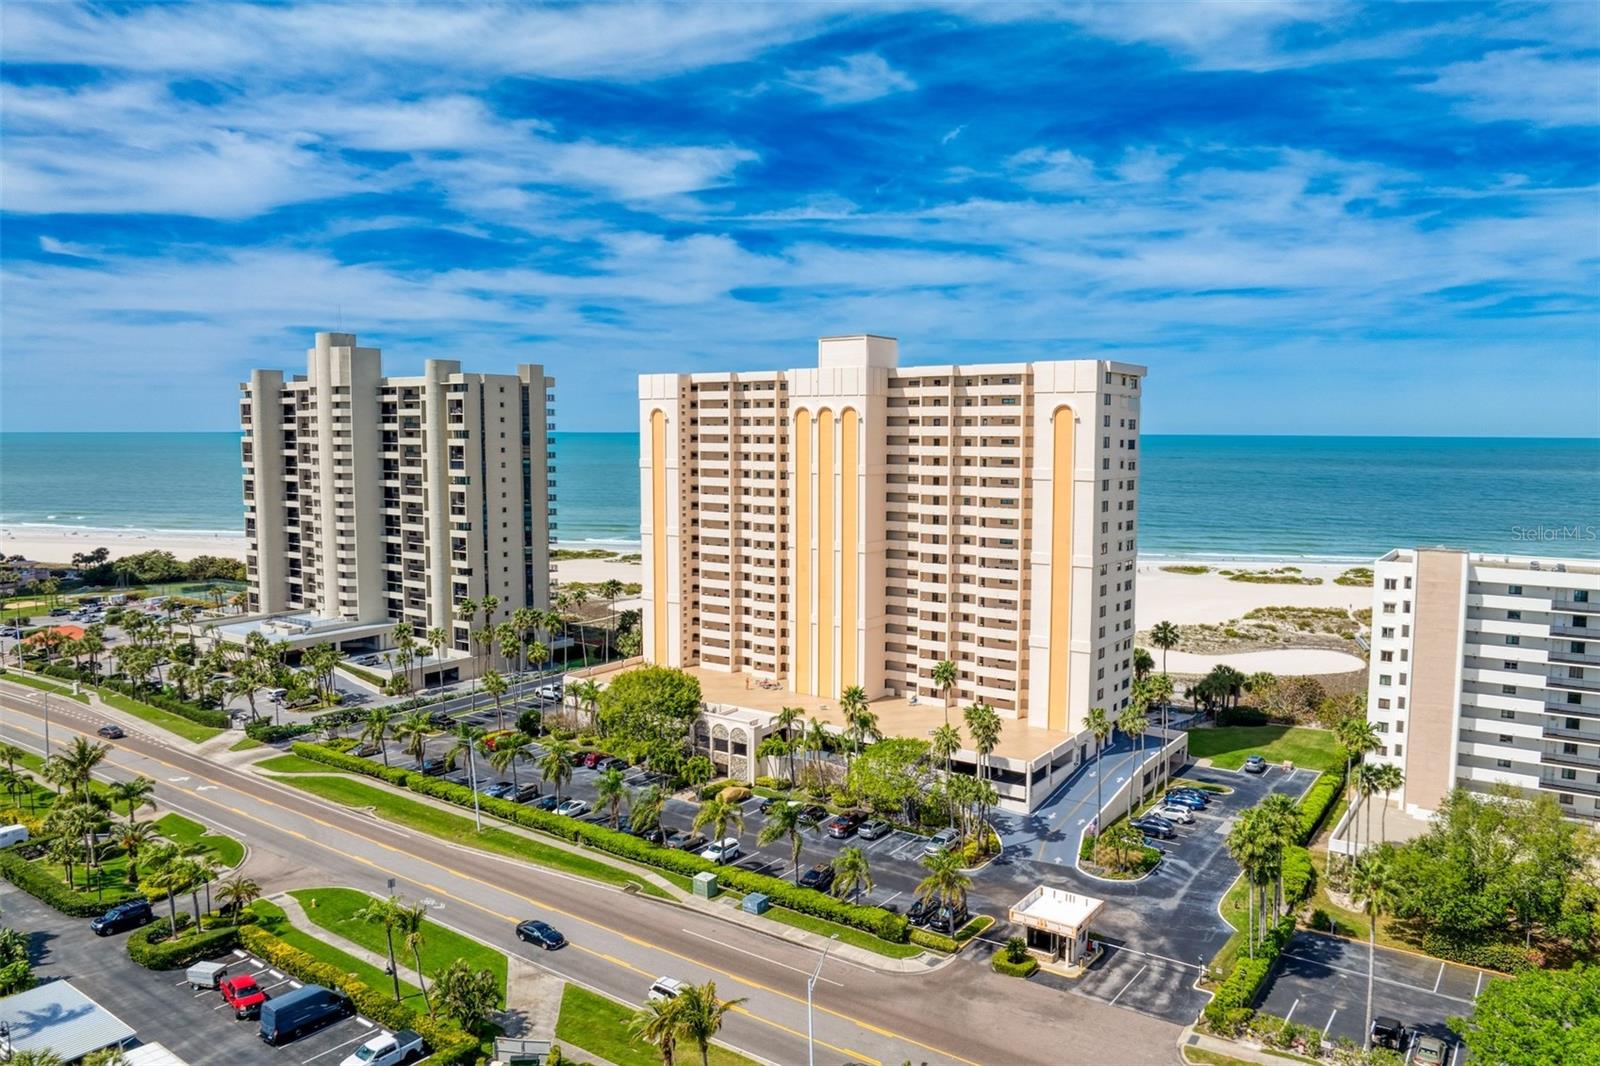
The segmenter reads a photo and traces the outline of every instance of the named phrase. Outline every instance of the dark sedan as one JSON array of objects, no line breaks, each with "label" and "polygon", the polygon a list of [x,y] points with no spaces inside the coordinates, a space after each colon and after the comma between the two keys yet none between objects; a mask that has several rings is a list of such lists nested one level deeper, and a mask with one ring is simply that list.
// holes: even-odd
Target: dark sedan
[{"label": "dark sedan", "polygon": [[821,892],[826,892],[832,886],[835,876],[834,868],[828,863],[819,863],[808,869],[800,878],[799,883],[801,887],[808,888]]},{"label": "dark sedan", "polygon": [[826,823],[826,829],[829,836],[838,839],[845,839],[856,833],[863,820],[861,815],[848,813],[837,816]]},{"label": "dark sedan", "polygon": [[563,934],[545,922],[538,920],[525,920],[516,926],[517,937],[522,941],[540,946],[546,950],[553,950],[563,947],[567,943]]},{"label": "dark sedan", "polygon": [[100,727],[97,731],[98,736],[108,739],[120,739],[126,737],[123,729],[117,725],[109,723]]},{"label": "dark sedan", "polygon": [[440,776],[448,772],[450,768],[446,761],[442,758],[426,758],[419,767],[420,772],[427,776]]},{"label": "dark sedan", "polygon": [[1132,821],[1131,825],[1145,834],[1165,840],[1175,837],[1175,828],[1171,822],[1157,816],[1149,815]]}]

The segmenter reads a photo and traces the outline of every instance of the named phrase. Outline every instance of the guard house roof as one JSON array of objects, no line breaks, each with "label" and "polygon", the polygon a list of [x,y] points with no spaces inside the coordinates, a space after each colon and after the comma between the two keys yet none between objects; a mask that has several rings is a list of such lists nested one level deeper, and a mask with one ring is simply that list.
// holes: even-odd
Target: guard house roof
[{"label": "guard house roof", "polygon": [[100,1049],[124,1044],[135,1036],[136,1031],[64,979],[41,984],[31,989],[0,1000],[0,1022],[9,1026],[11,1052],[52,1050],[63,1062],[71,1062]]},{"label": "guard house roof", "polygon": [[1010,920],[1030,927],[1070,936],[1074,936],[1091,921],[1103,907],[1103,900],[1047,886],[1038,886],[1010,909]]}]

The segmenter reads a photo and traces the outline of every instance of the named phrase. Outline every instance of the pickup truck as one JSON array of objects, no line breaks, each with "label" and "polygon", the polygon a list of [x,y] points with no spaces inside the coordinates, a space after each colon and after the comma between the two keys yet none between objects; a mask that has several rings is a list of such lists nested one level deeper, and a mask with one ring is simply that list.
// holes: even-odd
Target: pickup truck
[{"label": "pickup truck", "polygon": [[381,1033],[370,1038],[342,1061],[340,1066],[398,1066],[420,1060],[425,1054],[423,1039],[417,1032],[410,1030],[401,1030],[393,1033]]}]

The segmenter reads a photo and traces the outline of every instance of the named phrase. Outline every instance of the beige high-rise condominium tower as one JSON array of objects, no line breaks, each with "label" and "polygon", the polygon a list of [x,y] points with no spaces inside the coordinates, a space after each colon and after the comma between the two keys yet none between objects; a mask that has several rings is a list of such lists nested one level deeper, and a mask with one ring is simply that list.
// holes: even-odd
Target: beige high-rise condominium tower
[{"label": "beige high-rise condominium tower", "polygon": [[750,675],[751,681],[830,701],[855,684],[870,696],[942,701],[931,672],[942,659],[959,664],[956,704],[981,701],[1036,728],[1077,734],[1092,705],[1114,710],[1128,703],[1132,661],[1141,366],[1091,360],[899,368],[893,338],[858,336],[821,339],[817,367],[767,372],[643,375],[640,381],[644,655],[659,663]]},{"label": "beige high-rise condominium tower", "polygon": [[383,378],[379,349],[358,346],[353,334],[318,333],[308,355],[308,373],[286,380],[281,371],[258,370],[240,387],[250,611],[263,614],[299,612],[319,620],[367,623],[411,622],[419,635],[431,627],[445,628],[457,649],[469,648],[468,624],[454,616],[457,601],[498,597],[497,619],[521,606],[544,607],[549,599],[550,456],[547,436],[554,383],[539,365],[521,365],[514,374],[465,373],[455,361],[429,360],[420,377]]}]

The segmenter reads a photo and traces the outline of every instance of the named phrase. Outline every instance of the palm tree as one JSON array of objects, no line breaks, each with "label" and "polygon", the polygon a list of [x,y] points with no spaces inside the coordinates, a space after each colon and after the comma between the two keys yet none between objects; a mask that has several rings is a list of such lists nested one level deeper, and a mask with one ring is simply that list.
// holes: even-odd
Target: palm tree
[{"label": "palm tree", "polygon": [[949,724],[951,701],[959,679],[959,669],[953,661],[944,660],[936,663],[931,674],[934,686],[940,693],[944,702],[944,723]]},{"label": "palm tree", "polygon": [[597,776],[596,787],[597,802],[606,807],[612,829],[618,828],[620,823],[620,809],[627,792],[623,771],[615,767],[602,772]]},{"label": "palm tree", "polygon": [[853,894],[858,905],[862,891],[870,893],[874,885],[867,856],[859,846],[850,846],[842,849],[832,862],[835,875],[834,891],[841,896],[847,893]]},{"label": "palm tree", "polygon": [[1135,700],[1122,710],[1117,719],[1117,727],[1135,743],[1134,749],[1130,754],[1129,763],[1139,759],[1139,766],[1131,771],[1129,776],[1128,813],[1131,819],[1136,794],[1142,795],[1142,788],[1137,776],[1142,770],[1142,737],[1148,726],[1148,719],[1141,701]]},{"label": "palm tree", "polygon": [[920,861],[927,874],[915,889],[918,900],[936,899],[946,906],[959,910],[965,905],[972,879],[960,871],[961,855],[952,848],[930,855],[924,855]]},{"label": "palm tree", "polygon": [[[742,808],[738,803],[723,799],[719,796],[703,802],[695,815],[691,828],[696,832],[707,826],[713,827],[715,831],[715,839],[719,841],[725,838],[730,825],[742,833],[744,825]],[[779,809],[774,807],[774,813]]]},{"label": "palm tree", "polygon": [[1365,837],[1370,848],[1370,833],[1371,797],[1383,791],[1383,781],[1382,764],[1363,762],[1356,767],[1357,790],[1361,797],[1365,815]]},{"label": "palm tree", "polygon": [[[943,762],[945,784],[947,793],[952,775],[952,760],[955,753],[960,750],[961,740],[959,729],[947,722],[933,730],[929,751],[932,757]],[[956,820],[953,805],[954,797],[951,798],[952,808],[950,814],[952,824]]]},{"label": "palm tree", "polygon": [[514,788],[518,786],[516,763],[525,756],[525,746],[532,740],[523,733],[516,732],[501,734],[495,738],[494,747],[487,753],[487,759],[492,768],[503,776],[509,768]]},{"label": "palm tree", "polygon": [[141,848],[152,843],[158,839],[158,832],[150,822],[137,823],[131,820],[116,830],[115,843],[122,848],[127,856],[127,877],[130,882],[138,883],[138,874],[139,853]]},{"label": "palm tree", "polygon": [[4,760],[7,770],[15,773],[17,761],[24,758],[27,753],[17,745],[6,742],[0,742],[0,760]]},{"label": "palm tree", "polygon": [[630,826],[635,833],[642,833],[659,827],[660,819],[668,794],[661,785],[651,785],[631,795],[629,803],[630,813]]},{"label": "palm tree", "polygon": [[451,738],[452,743],[445,756],[445,764],[447,768],[455,766],[456,757],[464,752],[467,758],[469,775],[469,784],[474,793],[474,804],[475,816],[477,809],[477,788],[475,764],[475,757],[485,733],[482,728],[466,722],[459,722]]},{"label": "palm tree", "polygon": [[538,614],[534,609],[527,607],[519,607],[512,612],[511,623],[516,633],[519,668],[519,674],[525,674],[527,669],[526,648],[525,644],[528,634],[537,623]]},{"label": "palm tree", "polygon": [[1282,885],[1284,860],[1290,847],[1297,843],[1300,829],[1300,811],[1297,802],[1287,795],[1275,793],[1266,797],[1258,806],[1262,812],[1263,830],[1267,837],[1275,881],[1273,916],[1275,922],[1283,903]]},{"label": "palm tree", "polygon": [[1405,779],[1403,771],[1398,765],[1390,763],[1380,764],[1380,776],[1378,784],[1384,796],[1384,804],[1380,817],[1380,845],[1386,842],[1386,814],[1390,795],[1403,787]]},{"label": "palm tree", "polygon": [[426,711],[413,710],[393,726],[393,733],[396,739],[402,743],[404,752],[413,758],[417,767],[421,767],[423,759],[426,754],[426,744],[429,737],[435,734],[435,729]]},{"label": "palm tree", "polygon": [[252,902],[260,897],[261,891],[259,884],[250,878],[236,875],[221,882],[218,889],[218,898],[229,912],[236,917]]},{"label": "palm tree", "polygon": [[1346,783],[1349,790],[1348,802],[1353,808],[1356,798],[1357,781],[1353,772],[1354,763],[1360,760],[1366,753],[1379,750],[1383,744],[1374,726],[1363,716],[1349,715],[1339,721],[1335,728],[1335,734],[1346,755]]},{"label": "palm tree", "polygon": [[426,634],[426,644],[433,649],[435,660],[442,663],[442,654],[450,639],[448,631],[443,627],[436,626],[429,629]]},{"label": "palm tree", "polygon": [[152,849],[150,863],[151,869],[141,883],[147,892],[166,895],[169,906],[169,918],[171,935],[176,937],[176,910],[175,901],[177,894],[190,888],[194,875],[194,868],[179,855],[176,846],[169,845],[156,849]]},{"label": "palm tree", "polygon": [[1392,910],[1399,890],[1399,885],[1387,849],[1363,853],[1356,859],[1351,876],[1351,894],[1353,899],[1362,905],[1369,921],[1369,961],[1366,1003],[1366,1030],[1370,1042],[1373,1012],[1373,985],[1376,927],[1382,915]]},{"label": "palm tree", "polygon": [[124,805],[127,811],[127,820],[131,824],[134,820],[136,810],[146,807],[156,809],[156,802],[152,795],[155,789],[155,782],[147,777],[139,776],[131,780],[112,782],[107,789],[107,796],[113,803]]},{"label": "palm tree", "polygon": [[1236,820],[1226,839],[1226,845],[1230,854],[1240,866],[1249,888],[1247,894],[1247,940],[1250,956],[1254,958],[1254,948],[1257,939],[1255,917],[1256,890],[1261,872],[1271,850],[1271,830],[1264,820],[1259,807],[1252,807],[1243,812]]},{"label": "palm tree", "polygon": [[[1167,718],[1170,702],[1174,689],[1174,684],[1170,676],[1163,672],[1146,678],[1144,682],[1145,692],[1149,700],[1153,702],[1159,701],[1161,708],[1161,735],[1163,748],[1168,741]],[[1163,757],[1160,766],[1160,781],[1164,786],[1168,779],[1169,761]]]},{"label": "palm tree", "polygon": [[504,729],[502,698],[509,689],[509,684],[503,675],[491,669],[484,674],[482,681],[485,691],[489,693],[494,701],[497,729]]},{"label": "palm tree", "polygon": [[805,734],[805,719],[801,716],[806,713],[799,707],[783,707],[777,714],[773,716],[773,729],[784,731],[784,742],[789,749],[789,787],[794,790],[795,782],[795,750],[799,745],[795,743],[794,728],[796,722],[800,723],[800,731]]},{"label": "palm tree", "polygon": [[502,660],[506,670],[510,670],[515,662],[519,660],[522,645],[520,633],[513,622],[505,621],[495,627],[495,638],[499,643]]},{"label": "palm tree", "polygon": [[652,1045],[660,1054],[663,1066],[675,1066],[674,1061],[676,1046],[681,1027],[676,1000],[657,1001],[653,1000],[648,1002],[633,1017],[629,1025],[629,1032],[633,1039]]},{"label": "palm tree", "polygon": [[588,712],[590,720],[590,728],[598,727],[598,703],[601,693],[599,685],[591,680],[585,679],[573,683],[566,688],[566,694],[572,698],[576,704]]},{"label": "palm tree", "polygon": [[803,832],[809,830],[814,832],[817,828],[817,822],[805,814],[802,806],[787,801],[773,805],[768,812],[757,839],[758,845],[764,846],[786,838],[790,844],[794,880],[798,887],[800,877],[800,859],[803,843]]},{"label": "palm tree", "polygon": [[46,849],[46,856],[53,864],[62,866],[68,888],[74,888],[73,867],[77,863],[79,854],[79,843],[73,835],[64,833],[51,840]]},{"label": "palm tree", "polygon": [[405,905],[396,901],[396,929],[404,934],[404,944],[412,953],[420,990],[424,998],[426,1008],[431,1018],[434,1012],[422,966],[420,951],[425,941],[426,905],[420,903]]},{"label": "palm tree", "polygon": [[613,638],[617,624],[616,620],[615,601],[624,593],[626,586],[619,580],[612,578],[600,583],[597,590],[600,596],[607,601],[607,611],[608,625],[606,631],[604,650],[605,659],[609,660],[611,652]]},{"label": "palm tree", "polygon": [[393,994],[397,1003],[402,999],[395,953],[394,932],[406,924],[405,913],[406,909],[399,897],[391,896],[380,900],[375,900],[354,912],[352,917],[369,924],[381,925],[385,933],[389,968],[393,984]]},{"label": "palm tree", "polygon": [[109,744],[92,743],[82,736],[77,736],[62,755],[65,764],[70,770],[72,783],[78,788],[84,799],[88,798],[90,781],[94,770],[106,757],[110,750]]},{"label": "palm tree", "polygon": [[841,695],[840,708],[844,718],[845,733],[851,738],[851,746],[855,754],[859,753],[865,742],[878,736],[877,716],[870,711],[866,690],[857,684],[846,688]]},{"label": "palm tree", "polygon": [[570,780],[572,774],[571,757],[574,749],[570,743],[562,740],[550,740],[544,746],[544,753],[540,758],[538,765],[542,780],[547,783],[554,781],[556,798],[559,803],[563,783]]},{"label": "palm tree", "polygon": [[805,736],[805,746],[815,755],[818,773],[818,783],[821,784],[821,763],[829,741],[830,734],[820,720],[813,719],[807,729]]},{"label": "palm tree", "polygon": [[1086,716],[1086,725],[1097,741],[1095,776],[1096,782],[1096,804],[1094,822],[1097,836],[1100,828],[1099,821],[1102,808],[1101,783],[1103,776],[1103,768],[1100,757],[1106,743],[1115,727],[1103,707],[1093,707]]},{"label": "palm tree", "polygon": [[1133,648],[1132,663],[1135,681],[1143,680],[1154,667],[1154,660],[1147,650],[1141,647]]},{"label": "palm tree", "polygon": [[726,1013],[745,1002],[743,998],[728,1000],[719,999],[714,981],[708,981],[703,985],[686,987],[674,1001],[674,1012],[677,1016],[681,1032],[697,1046],[700,1052],[702,1066],[709,1066],[709,1044],[721,1028]]},{"label": "palm tree", "polygon": [[389,763],[385,741],[389,734],[394,712],[388,707],[372,707],[367,712],[359,738],[362,743],[376,745],[387,768]]}]

